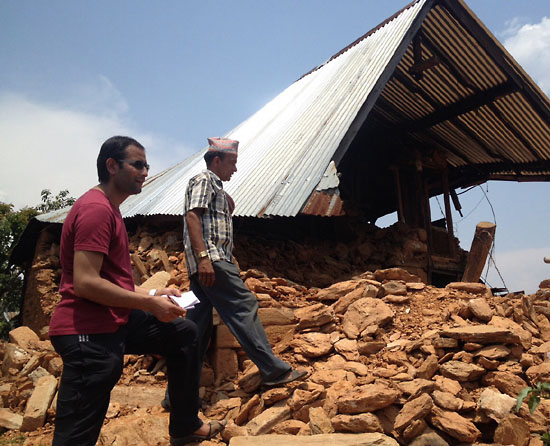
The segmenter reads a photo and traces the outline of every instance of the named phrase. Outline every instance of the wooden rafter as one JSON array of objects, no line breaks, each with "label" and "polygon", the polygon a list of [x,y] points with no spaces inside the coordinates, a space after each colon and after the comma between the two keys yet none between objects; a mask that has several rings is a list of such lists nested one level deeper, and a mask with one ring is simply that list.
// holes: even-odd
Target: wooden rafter
[{"label": "wooden rafter", "polygon": [[493,102],[499,98],[518,91],[517,85],[511,82],[507,82],[470,96],[447,107],[439,110],[429,115],[418,120],[406,122],[403,126],[405,131],[413,132],[417,132],[436,125],[455,117],[468,113]]},{"label": "wooden rafter", "polygon": [[[444,108],[443,104],[442,104],[432,97],[423,89],[419,86],[415,85],[407,76],[398,69],[397,68],[394,74],[395,78],[407,88],[411,92],[420,96],[436,110]],[[468,137],[476,143],[485,153],[493,158],[500,160],[506,160],[499,154],[498,154],[493,150],[484,142],[471,130],[457,118],[451,118],[450,122]]]}]

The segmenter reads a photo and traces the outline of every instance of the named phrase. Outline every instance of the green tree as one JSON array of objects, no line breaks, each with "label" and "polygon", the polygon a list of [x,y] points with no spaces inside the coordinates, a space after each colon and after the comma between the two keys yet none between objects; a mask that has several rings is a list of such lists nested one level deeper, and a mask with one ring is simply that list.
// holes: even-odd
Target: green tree
[{"label": "green tree", "polygon": [[48,212],[64,208],[64,207],[71,206],[75,203],[75,198],[71,197],[68,190],[63,190],[58,193],[55,197],[52,196],[52,192],[48,189],[43,189],[41,192],[41,198],[42,202],[35,208],[41,213]]},{"label": "green tree", "polygon": [[14,245],[18,240],[30,219],[40,213],[34,208],[26,207],[18,211],[13,211],[13,204],[0,203],[0,336],[4,338],[10,328],[8,321],[10,318],[10,313],[15,313],[20,310],[22,299],[23,277],[23,272],[20,267],[12,264],[9,258]]},{"label": "green tree", "polygon": [[49,189],[43,189],[41,193],[41,203],[34,207],[27,207],[15,212],[13,204],[4,203],[0,202],[0,337],[5,337],[14,324],[10,317],[20,311],[23,297],[24,271],[18,266],[10,263],[10,256],[13,248],[30,220],[38,214],[57,210],[73,204],[75,199],[69,195],[69,190],[62,190],[54,197]]}]

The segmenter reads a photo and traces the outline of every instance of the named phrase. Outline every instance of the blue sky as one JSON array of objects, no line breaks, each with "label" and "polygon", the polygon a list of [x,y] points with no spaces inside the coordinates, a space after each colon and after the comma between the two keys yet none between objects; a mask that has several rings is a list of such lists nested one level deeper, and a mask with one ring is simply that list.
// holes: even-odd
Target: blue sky
[{"label": "blue sky", "polygon": [[[54,193],[65,188],[77,197],[96,182],[94,164],[99,146],[107,137],[119,133],[132,135],[146,145],[153,174],[184,159],[205,146],[207,136],[222,135],[244,120],[294,81],[407,4],[407,0],[285,0],[117,1],[51,0],[44,2],[24,0],[0,0],[0,150],[4,159],[4,172],[0,179],[0,201],[14,203],[16,207],[38,204],[42,188],[50,188]],[[539,281],[550,276],[550,267],[542,264],[542,256],[550,254],[550,244],[546,222],[550,217],[547,184],[489,183],[487,193],[497,220],[496,261],[510,290],[535,291]],[[546,93],[550,93],[550,3],[546,0],[469,0],[468,5],[524,67]],[[462,246],[468,250],[476,222],[493,219],[493,212],[480,188],[461,195],[465,218],[454,216]],[[438,205],[433,199],[433,218],[440,217]],[[491,285],[501,286],[499,278],[489,274]],[[391,216],[379,224],[391,224]]]}]

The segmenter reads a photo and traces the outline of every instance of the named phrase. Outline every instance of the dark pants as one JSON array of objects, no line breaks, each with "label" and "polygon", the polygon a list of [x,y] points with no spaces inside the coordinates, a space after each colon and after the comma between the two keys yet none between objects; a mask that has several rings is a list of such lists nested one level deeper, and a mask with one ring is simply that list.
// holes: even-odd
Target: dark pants
[{"label": "dark pants", "polygon": [[110,393],[123,372],[123,354],[158,354],[167,357],[168,387],[172,402],[169,431],[171,436],[182,436],[195,432],[203,423],[198,417],[199,401],[198,395],[199,375],[197,371],[198,359],[197,327],[192,321],[185,319],[178,319],[170,323],[162,323],[151,314],[133,309],[128,323],[113,334],[68,335],[51,337],[52,344],[63,360],[63,368],[57,402],[57,410],[53,446],[92,446],[96,444],[110,400]]},{"label": "dark pants", "polygon": [[199,281],[197,275],[191,276],[191,289],[201,302],[193,309],[188,311],[188,318],[196,322],[199,329],[199,347],[201,363],[204,357],[212,331],[212,307],[216,308],[217,312],[241,345],[250,359],[257,365],[264,381],[272,380],[282,375],[291,369],[290,365],[275,356],[272,350],[258,315],[258,305],[256,297],[246,286],[240,278],[238,269],[233,263],[225,261],[217,261],[212,264],[215,272],[215,284],[211,287],[205,287]]}]

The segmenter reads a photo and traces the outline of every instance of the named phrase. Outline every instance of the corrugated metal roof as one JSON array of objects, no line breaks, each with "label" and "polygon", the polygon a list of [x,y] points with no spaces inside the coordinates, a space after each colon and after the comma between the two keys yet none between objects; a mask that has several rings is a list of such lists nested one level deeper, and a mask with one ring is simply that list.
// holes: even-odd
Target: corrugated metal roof
[{"label": "corrugated metal roof", "polygon": [[[239,140],[238,172],[224,186],[236,202],[235,216],[294,216],[299,213],[321,180],[346,131],[400,45],[426,0],[420,0],[404,10],[399,15],[334,58],[294,83],[252,116],[225,136]],[[189,179],[204,168],[204,149],[193,157],[150,179],[141,193],[126,200],[121,207],[124,216],[165,214],[178,215],[182,213],[185,190]]]},{"label": "corrugated metal roof", "polygon": [[62,209],[38,215],[34,218],[42,222],[49,223],[58,223],[62,224],[64,221],[71,207],[67,207]]},{"label": "corrugated metal roof", "polygon": [[[550,101],[461,0],[417,0],[299,79],[248,119],[226,135],[240,141],[238,171],[225,186],[237,203],[234,215],[251,217],[274,216],[295,216],[300,213],[319,215],[339,215],[342,210],[336,170],[364,124],[371,120],[389,125],[392,133],[401,133],[405,145],[438,150],[445,153],[451,180],[465,181],[483,181],[494,178],[524,180],[550,178]],[[204,168],[203,155],[206,148],[187,160],[149,179],[140,194],[127,199],[120,208],[124,216],[149,215],[181,215],[187,181]],[[63,212],[38,216],[41,221],[63,221]],[[381,150],[362,140],[367,150]]]}]

